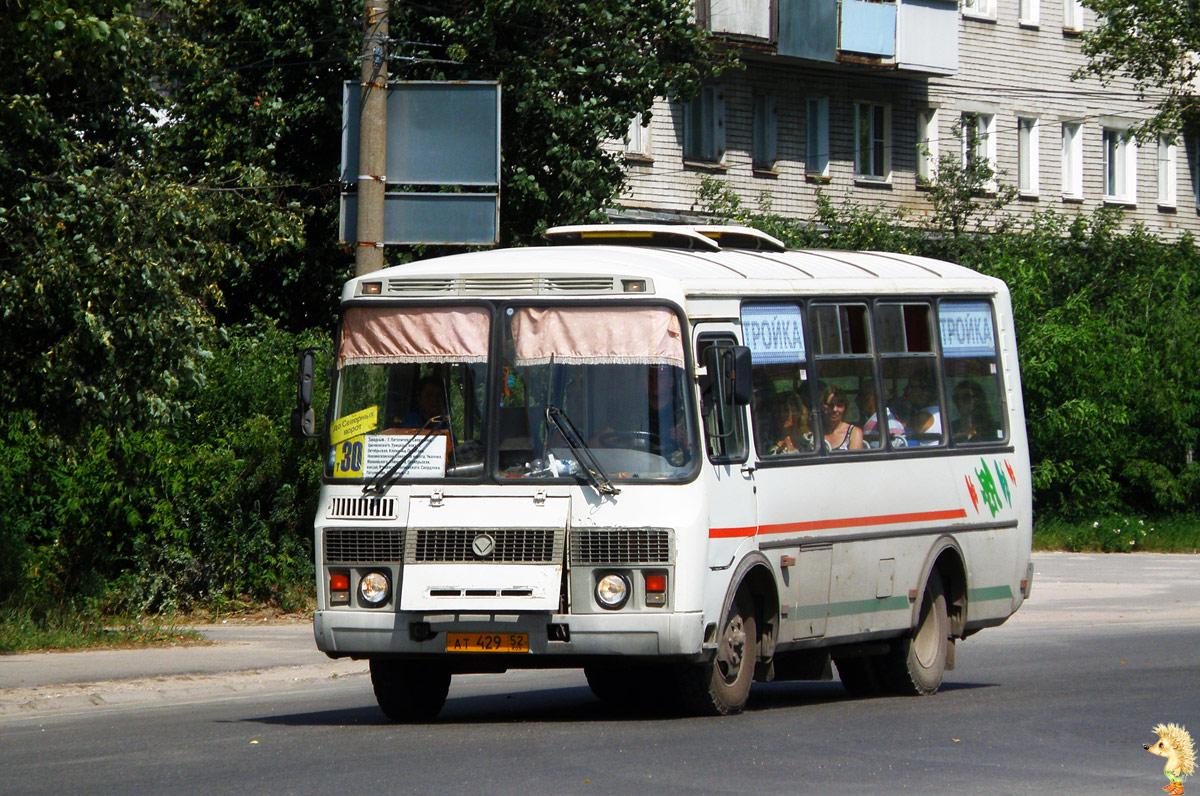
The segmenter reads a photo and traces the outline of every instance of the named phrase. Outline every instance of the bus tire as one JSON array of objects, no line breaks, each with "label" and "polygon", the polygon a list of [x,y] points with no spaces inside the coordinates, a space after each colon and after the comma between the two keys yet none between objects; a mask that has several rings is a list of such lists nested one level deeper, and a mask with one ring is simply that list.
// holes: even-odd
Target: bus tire
[{"label": "bus tire", "polygon": [[889,691],[903,695],[931,695],[937,692],[942,684],[949,652],[950,625],[945,592],[941,577],[937,571],[933,569],[926,583],[916,626],[912,633],[894,644],[886,661],[886,681]]},{"label": "bus tire", "polygon": [[371,681],[378,705],[385,715],[393,721],[410,723],[432,721],[444,706],[447,697],[451,678],[449,667],[444,664],[433,661],[401,661],[372,658],[369,663]]},{"label": "bus tire", "polygon": [[717,649],[711,661],[681,667],[676,681],[682,706],[688,712],[703,715],[728,715],[740,713],[744,708],[748,699],[756,665],[758,648],[757,627],[751,601],[745,591],[739,591],[720,627]]}]

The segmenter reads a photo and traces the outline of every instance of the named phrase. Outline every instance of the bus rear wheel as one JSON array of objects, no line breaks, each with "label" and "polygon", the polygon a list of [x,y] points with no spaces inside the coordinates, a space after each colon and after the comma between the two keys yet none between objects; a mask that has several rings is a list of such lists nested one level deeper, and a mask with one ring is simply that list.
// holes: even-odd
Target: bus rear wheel
[{"label": "bus rear wheel", "polygon": [[431,661],[402,661],[372,658],[369,662],[371,682],[379,707],[388,718],[397,722],[427,722],[433,720],[443,707],[447,697],[451,678],[450,670],[446,665]]},{"label": "bus rear wheel", "polygon": [[757,626],[751,603],[745,592],[739,592],[720,628],[717,648],[713,658],[704,664],[681,666],[676,682],[683,708],[690,712],[703,715],[727,715],[740,713],[744,708],[749,696],[758,654]]},{"label": "bus rear wheel", "polygon": [[950,627],[945,590],[939,573],[935,570],[930,575],[925,587],[917,623],[912,634],[895,643],[884,663],[886,684],[892,693],[907,695],[931,695],[937,692],[942,684],[949,652]]}]

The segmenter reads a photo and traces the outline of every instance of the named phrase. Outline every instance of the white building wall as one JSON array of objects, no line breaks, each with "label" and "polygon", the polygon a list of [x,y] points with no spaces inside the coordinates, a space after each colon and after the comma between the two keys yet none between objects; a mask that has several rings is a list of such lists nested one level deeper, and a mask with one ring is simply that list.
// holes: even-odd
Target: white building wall
[{"label": "white building wall", "polygon": [[[933,209],[916,177],[917,112],[927,106],[939,109],[939,153],[960,153],[961,145],[951,131],[963,112],[995,113],[1000,181],[1016,186],[1018,175],[1018,116],[1034,116],[1040,120],[1038,195],[1020,197],[1007,209],[1021,215],[1051,209],[1067,215],[1088,214],[1104,204],[1103,126],[1136,122],[1150,115],[1151,105],[1138,99],[1129,81],[1117,81],[1104,88],[1096,78],[1072,82],[1071,75],[1086,63],[1077,33],[1064,31],[1062,0],[1041,0],[1038,27],[1018,24],[1018,0],[996,0],[995,20],[959,16],[959,73],[950,77],[933,77],[859,66],[818,64],[747,53],[747,68],[724,78],[726,154],[721,164],[694,163],[683,160],[681,107],[665,101],[657,102],[652,116],[650,161],[629,161],[628,183],[620,204],[637,214],[687,214],[703,210],[697,196],[704,176],[719,177],[754,210],[766,194],[773,212],[799,219],[813,218],[819,189],[837,205],[846,202],[904,210],[916,220]],[[1191,175],[1193,150],[1180,138],[1176,165],[1178,192],[1174,209],[1157,205],[1157,140],[1146,141],[1138,147],[1136,205],[1121,204],[1127,223],[1140,222],[1153,231],[1171,236],[1187,229],[1200,234],[1200,222]],[[857,101],[891,106],[891,178],[883,183],[854,177],[854,105]],[[818,181],[805,174],[807,97],[829,96],[831,160],[828,181]],[[776,95],[778,161],[772,171],[756,171],[751,164],[753,100],[755,90]],[[1083,200],[1064,199],[1061,178],[1061,126],[1064,121],[1083,122]],[[1085,25],[1093,24],[1092,11],[1086,10]]]}]

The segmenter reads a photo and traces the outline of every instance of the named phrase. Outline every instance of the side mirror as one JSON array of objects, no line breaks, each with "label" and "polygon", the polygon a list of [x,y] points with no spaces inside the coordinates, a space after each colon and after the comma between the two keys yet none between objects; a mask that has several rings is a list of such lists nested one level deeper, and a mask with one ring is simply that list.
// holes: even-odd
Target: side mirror
[{"label": "side mirror", "polygon": [[749,347],[743,346],[732,347],[733,365],[730,375],[731,381],[731,395],[735,404],[741,406],[750,405],[753,399],[753,384],[751,351]]},{"label": "side mirror", "polygon": [[297,383],[297,406],[293,411],[291,417],[291,430],[294,437],[299,438],[312,438],[316,436],[315,416],[312,406],[313,383],[315,370],[315,349],[309,348],[301,352],[299,356]]},{"label": "side mirror", "polygon": [[745,406],[751,404],[753,397],[753,385],[751,351],[747,346],[713,345],[704,351],[702,359],[708,375],[708,383],[713,389],[713,398],[719,402],[735,406]]},{"label": "side mirror", "polygon": [[293,437],[300,439],[312,438],[316,436],[315,415],[313,410],[310,406],[307,410],[294,409],[291,416],[291,432]]}]

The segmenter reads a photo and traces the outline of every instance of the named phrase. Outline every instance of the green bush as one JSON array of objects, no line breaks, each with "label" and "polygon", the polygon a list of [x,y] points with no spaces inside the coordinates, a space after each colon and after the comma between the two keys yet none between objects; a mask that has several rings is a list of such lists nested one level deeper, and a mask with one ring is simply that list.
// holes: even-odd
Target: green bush
[{"label": "green bush", "polygon": [[129,613],[209,607],[243,599],[295,609],[312,587],[311,523],[319,484],[319,463],[313,449],[288,437],[288,420],[295,397],[295,350],[321,341],[315,334],[292,336],[262,321],[228,335],[205,370],[204,386],[187,396],[190,409],[175,427],[134,430],[95,428],[69,446],[40,431],[27,415],[8,417],[0,442],[0,454],[8,464],[0,477],[0,602],[46,612],[54,606],[98,601],[104,613]]}]

